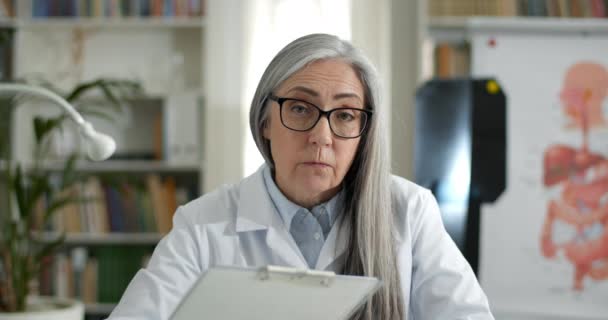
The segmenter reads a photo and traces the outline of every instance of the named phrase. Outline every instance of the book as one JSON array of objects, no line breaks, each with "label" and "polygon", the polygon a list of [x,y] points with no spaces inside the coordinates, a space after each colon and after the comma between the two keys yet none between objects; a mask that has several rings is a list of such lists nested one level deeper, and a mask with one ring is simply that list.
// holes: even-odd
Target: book
[{"label": "book", "polygon": [[546,5],[547,13],[546,15],[550,17],[557,17],[559,16],[559,12],[558,3],[556,0],[547,0],[545,1]]},{"label": "book", "polygon": [[172,223],[170,219],[168,202],[167,201],[167,195],[164,188],[160,178],[157,174],[149,174],[147,178],[146,184],[151,197],[154,214],[158,232],[164,234],[168,233],[171,229]]},{"label": "book", "polygon": [[517,16],[518,14],[517,8],[517,4],[516,0],[500,0],[498,10],[498,15],[501,16]]},{"label": "book", "polygon": [[582,5],[581,0],[571,0],[570,3],[570,11],[571,17],[579,17],[579,18],[584,16],[583,8]]},{"label": "book", "polygon": [[164,184],[164,189],[166,196],[167,206],[167,210],[164,214],[168,215],[166,219],[169,221],[169,229],[172,229],[172,224],[173,216],[177,208],[176,187],[176,183],[175,178],[170,176],[165,179]]},{"label": "book", "polygon": [[121,198],[120,194],[114,186],[106,185],[104,188],[106,201],[106,205],[108,210],[107,214],[109,219],[111,232],[121,232],[125,231],[125,218],[124,207]]},{"label": "book", "polygon": [[470,72],[470,49],[467,43],[456,44],[458,43],[441,43],[437,45],[435,52],[435,59],[436,69],[435,76],[441,78],[464,77],[468,76]]},{"label": "book", "polygon": [[592,17],[592,7],[591,0],[579,0],[580,6],[581,4],[582,17]]},{"label": "book", "polygon": [[92,214],[94,218],[95,224],[94,228],[92,228],[93,232],[104,233],[110,232],[111,229],[109,220],[107,204],[107,200],[100,180],[97,176],[93,176],[88,179],[87,184],[92,197],[93,197],[91,214]]},{"label": "book", "polygon": [[80,203],[78,202],[81,197],[80,188],[80,184],[76,184],[64,190],[60,193],[62,198],[66,197],[74,200],[60,209],[61,211],[60,215],[63,217],[63,222],[64,230],[69,233],[79,233],[82,229],[82,217],[80,207]]},{"label": "book", "polygon": [[97,259],[98,280],[97,283],[98,294],[98,301],[102,303],[117,303],[120,299],[124,291],[137,271],[141,269],[143,257],[149,253],[150,249],[139,246],[103,246],[96,248],[95,254]]},{"label": "book", "polygon": [[571,17],[570,2],[569,0],[557,0],[558,2],[558,6],[560,14],[560,17]]},{"label": "book", "polygon": [[97,259],[93,258],[88,258],[85,269],[83,275],[83,279],[82,300],[86,303],[96,303],[98,299],[97,296],[98,284],[97,280],[98,276],[98,272]]},{"label": "book", "polygon": [[597,18],[601,18],[606,17],[606,8],[603,0],[592,0],[591,6],[592,16]]},{"label": "book", "polygon": [[436,46],[436,76],[443,78],[451,77],[452,75],[453,53],[453,49],[451,45],[446,43],[442,43]]},{"label": "book", "polygon": [[136,202],[136,192],[131,184],[126,183],[122,183],[120,187],[123,208],[124,220],[124,231],[129,232],[135,232],[140,231],[138,220],[138,212]]}]

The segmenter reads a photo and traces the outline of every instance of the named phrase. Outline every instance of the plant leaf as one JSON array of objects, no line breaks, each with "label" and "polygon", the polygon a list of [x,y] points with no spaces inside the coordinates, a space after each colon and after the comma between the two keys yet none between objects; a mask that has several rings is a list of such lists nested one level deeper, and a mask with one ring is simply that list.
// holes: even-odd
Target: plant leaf
[{"label": "plant leaf", "polygon": [[10,133],[14,107],[12,103],[12,98],[6,98],[2,97],[0,100],[0,113],[4,115],[0,121],[0,158],[9,158],[10,144]]},{"label": "plant leaf", "polygon": [[35,212],[37,203],[40,199],[44,198],[44,196],[52,191],[50,180],[51,173],[47,171],[39,171],[31,176],[30,180],[32,181],[30,191],[28,195],[28,200],[27,207],[25,211],[24,215],[27,220],[27,227],[29,231],[32,228],[36,220],[36,216]]},{"label": "plant leaf", "polygon": [[50,172],[37,172],[37,173],[30,175],[31,186],[27,195],[27,202],[23,210],[23,214],[24,218],[28,219],[28,227],[31,222],[29,218],[33,208],[37,200],[51,190],[49,180]]},{"label": "plant leaf", "polygon": [[42,142],[44,137],[48,134],[55,128],[61,125],[61,124],[66,117],[64,114],[60,116],[51,118],[45,118],[40,116],[36,116],[33,121],[35,134],[36,142],[39,146]]},{"label": "plant leaf", "polygon": [[42,247],[35,255],[34,261],[39,261],[45,257],[51,254],[64,243],[66,235],[63,231],[58,237],[50,241],[41,241],[43,242],[35,241],[42,245]]},{"label": "plant leaf", "polygon": [[97,79],[92,81],[84,82],[80,84],[71,91],[65,98],[66,101],[71,102],[72,102],[78,99],[84,94],[88,91],[95,88],[100,86],[100,84],[102,81],[101,79]]},{"label": "plant leaf", "polygon": [[87,91],[95,89],[100,89],[105,99],[109,101],[116,111],[121,111],[123,107],[122,103],[124,102],[125,98],[137,96],[143,94],[143,90],[140,84],[136,81],[124,80],[118,80],[102,78],[83,83],[78,86],[70,93],[66,96],[66,100],[70,102],[75,101],[82,97]]},{"label": "plant leaf", "polygon": [[67,195],[52,201],[46,210],[43,222],[45,225],[55,212],[63,207],[72,203],[76,203],[87,202],[96,200],[95,198],[87,197],[83,197],[71,195]]},{"label": "plant leaf", "polygon": [[24,213],[24,211],[27,206],[26,203],[27,191],[25,185],[24,185],[22,169],[20,164],[17,164],[16,171],[12,181],[12,188],[15,193],[15,195],[19,212],[22,216]]},{"label": "plant leaf", "polygon": [[52,82],[46,79],[47,74],[41,72],[39,73],[34,73],[28,74],[27,78],[19,79],[12,82],[19,82],[17,83],[30,84],[40,86],[45,88],[60,95],[60,96],[64,96],[66,94]]},{"label": "plant leaf", "polygon": [[114,121],[115,119],[116,118],[105,112],[98,110],[96,110],[90,107],[86,107],[88,108],[82,108],[78,111],[84,116],[88,116],[107,120],[108,121]]},{"label": "plant leaf", "polygon": [[75,170],[76,162],[78,159],[78,154],[72,153],[65,162],[64,168],[63,168],[62,172],[61,185],[61,189],[64,189],[70,186],[79,180],[79,176]]},{"label": "plant leaf", "polygon": [[101,82],[101,86],[100,87],[105,96],[118,110],[122,109],[122,105],[120,101],[116,95],[112,90],[111,85],[105,82]]}]

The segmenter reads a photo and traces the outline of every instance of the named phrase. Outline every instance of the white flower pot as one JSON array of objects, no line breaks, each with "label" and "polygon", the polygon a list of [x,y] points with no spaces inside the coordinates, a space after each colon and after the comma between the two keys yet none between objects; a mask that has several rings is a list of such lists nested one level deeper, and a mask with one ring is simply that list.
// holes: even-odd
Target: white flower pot
[{"label": "white flower pot", "polygon": [[0,320],[84,320],[84,306],[82,302],[70,299],[53,297],[33,297],[28,298],[27,307],[25,312],[11,313],[4,313],[0,312]]}]

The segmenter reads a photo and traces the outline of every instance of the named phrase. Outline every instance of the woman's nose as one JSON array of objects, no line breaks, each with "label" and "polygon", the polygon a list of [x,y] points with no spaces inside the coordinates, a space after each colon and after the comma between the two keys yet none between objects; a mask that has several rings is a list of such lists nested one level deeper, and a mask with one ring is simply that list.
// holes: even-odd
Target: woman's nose
[{"label": "woman's nose", "polygon": [[328,146],[332,144],[333,138],[333,134],[329,124],[329,120],[326,116],[322,116],[314,127],[311,129],[309,137],[309,143],[316,144],[320,146]]}]

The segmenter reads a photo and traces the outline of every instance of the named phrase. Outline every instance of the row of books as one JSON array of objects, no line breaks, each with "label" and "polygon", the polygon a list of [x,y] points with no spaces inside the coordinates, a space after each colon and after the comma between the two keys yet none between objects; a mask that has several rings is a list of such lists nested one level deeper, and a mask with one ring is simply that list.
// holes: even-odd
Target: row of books
[{"label": "row of books", "polygon": [[550,17],[605,18],[608,16],[608,0],[429,0],[428,6],[429,16],[527,16]]},{"label": "row of books", "polygon": [[440,78],[467,77],[470,73],[470,44],[463,42],[461,43],[439,43],[435,46],[434,53],[434,76]]},{"label": "row of books", "polygon": [[15,8],[14,4],[12,0],[0,0],[0,17],[14,17],[15,15]]},{"label": "row of books", "polygon": [[117,303],[131,280],[138,270],[146,266],[151,254],[151,249],[143,247],[122,247],[100,247],[92,248],[76,247],[67,252],[61,252],[44,260],[43,270],[38,281],[38,294],[45,295],[72,298],[76,298],[88,304],[99,303]]},{"label": "row of books", "polygon": [[[146,174],[144,181],[137,183],[125,181],[120,182],[104,183],[96,176],[91,176],[85,181],[74,185],[70,188],[57,193],[57,197],[70,197],[80,200],[64,206],[56,212],[49,224],[41,227],[41,218],[38,219],[38,227],[47,231],[64,231],[68,233],[91,233],[100,234],[112,232],[157,232],[163,234],[167,233],[172,227],[172,217],[177,207],[195,196],[195,191],[190,188],[176,185],[176,181],[171,175],[162,179],[159,174]],[[49,199],[41,199],[37,206],[37,217],[42,217],[50,201]]]},{"label": "row of books", "polygon": [[187,17],[204,16],[204,0],[33,0],[32,5],[32,16],[35,17]]}]

